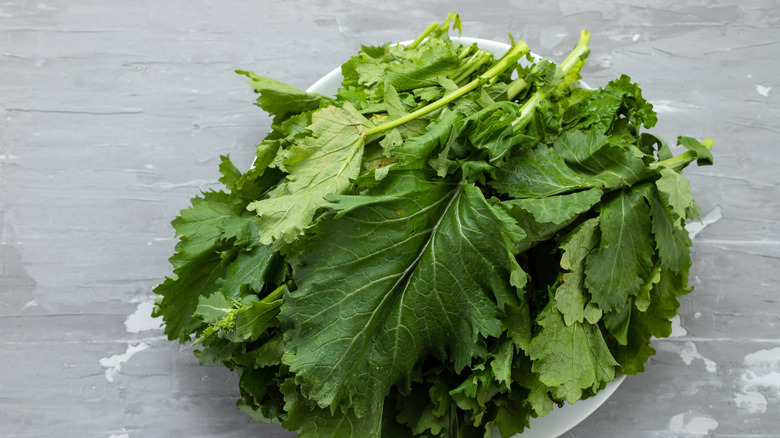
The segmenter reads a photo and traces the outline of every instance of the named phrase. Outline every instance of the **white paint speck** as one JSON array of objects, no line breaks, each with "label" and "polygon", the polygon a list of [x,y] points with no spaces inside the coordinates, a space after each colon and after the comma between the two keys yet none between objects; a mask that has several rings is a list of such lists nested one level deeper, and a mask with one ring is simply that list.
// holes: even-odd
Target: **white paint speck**
[{"label": "white paint speck", "polygon": [[721,207],[717,206],[715,208],[702,217],[700,221],[692,221],[687,223],[685,227],[689,234],[689,239],[694,239],[704,228],[717,222],[723,218]]},{"label": "white paint speck", "polygon": [[704,362],[705,368],[708,372],[713,373],[717,372],[717,364],[713,361],[701,355],[697,350],[696,344],[692,342],[686,342],[682,347],[680,354],[683,361],[686,365],[690,365],[695,359],[699,359]]},{"label": "white paint speck", "polygon": [[108,382],[113,383],[114,379],[121,369],[122,365],[132,358],[136,354],[147,349],[149,347],[145,342],[141,342],[135,345],[128,345],[127,349],[125,353],[99,359],[99,364],[106,369],[104,374]]},{"label": "white paint speck", "polygon": [[144,167],[146,169],[150,169],[150,170],[154,168],[154,165],[150,164],[145,164]]},{"label": "white paint speck", "polygon": [[611,55],[602,55],[602,56],[597,57],[596,62],[599,66],[603,68],[607,68],[611,67],[613,63],[613,59]]},{"label": "white paint speck", "polygon": [[780,401],[780,346],[772,349],[758,351],[745,356],[743,363],[746,369],[740,377],[739,391],[734,394],[734,400],[738,408],[743,410],[750,414],[759,414],[767,412],[770,399],[776,401]]},{"label": "white paint speck", "polygon": [[0,154],[0,161],[8,161],[13,160],[17,158],[17,156],[8,154]]},{"label": "white paint speck", "polygon": [[356,35],[353,31],[348,28],[348,27],[342,25],[338,27],[338,29],[339,33],[345,36],[351,37],[355,37]]},{"label": "white paint speck", "polygon": [[684,436],[691,436],[702,437],[718,427],[719,423],[710,416],[697,414],[690,411],[687,413],[683,413],[673,416],[669,423],[669,428],[671,432],[678,434],[684,434]]},{"label": "white paint speck", "polygon": [[611,35],[608,37],[610,40],[617,41],[622,41],[628,39],[632,40],[633,42],[637,42],[641,37],[641,35],[637,33],[633,34],[621,34]]},{"label": "white paint speck", "polygon": [[709,373],[717,373],[717,364],[712,360],[703,356],[698,352],[696,344],[690,341],[684,342],[674,341],[676,342],[664,342],[657,344],[657,349],[670,352],[679,355],[684,363],[687,365],[691,365],[696,360],[701,360]]},{"label": "white paint speck", "polygon": [[39,306],[39,305],[35,299],[29,301],[24,305],[23,309],[27,309],[32,307],[36,307]]},{"label": "white paint speck", "polygon": [[154,305],[153,298],[147,298],[139,303],[134,313],[128,316],[124,323],[127,331],[131,333],[138,333],[142,331],[153,330],[161,330],[162,319],[161,317],[153,318],[151,315]]},{"label": "white paint speck", "polygon": [[670,337],[682,337],[687,335],[687,331],[681,324],[681,319],[679,315],[675,315],[671,320],[672,330]]},{"label": "white paint speck", "polygon": [[768,401],[762,393],[757,391],[748,391],[744,393],[739,392],[734,394],[734,401],[737,407],[745,411],[750,414],[758,414],[766,412],[768,407]]},{"label": "white paint speck", "polygon": [[769,93],[772,88],[773,87],[766,87],[759,84],[755,85],[757,93],[764,97],[768,97]]},{"label": "white paint speck", "polygon": [[656,101],[652,102],[653,108],[656,113],[676,113],[680,111],[680,108],[673,101],[665,100]]},{"label": "white paint speck", "polygon": [[125,433],[123,430],[123,432],[116,434],[112,434],[107,438],[129,438],[129,436],[126,431]]},{"label": "white paint speck", "polygon": [[702,313],[697,311],[697,312],[694,313],[694,318],[698,319],[701,318],[702,314]]}]

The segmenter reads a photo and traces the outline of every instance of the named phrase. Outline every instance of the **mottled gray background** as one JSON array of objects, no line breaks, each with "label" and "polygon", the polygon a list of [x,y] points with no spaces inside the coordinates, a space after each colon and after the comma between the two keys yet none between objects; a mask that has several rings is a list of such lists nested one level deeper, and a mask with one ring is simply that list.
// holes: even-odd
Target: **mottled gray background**
[{"label": "mottled gray background", "polygon": [[269,128],[269,119],[252,104],[253,93],[233,69],[249,69],[304,88],[355,53],[360,44],[410,39],[429,23],[454,10],[464,17],[464,35],[505,41],[507,32],[526,40],[535,51],[559,60],[573,46],[580,28],[592,31],[592,54],[584,76],[596,87],[624,72],[640,83],[660,114],[657,133],[672,141],[678,134],[716,139],[716,166],[687,171],[705,218],[694,241],[693,293],[683,299],[674,337],[654,343],[659,353],[651,359],[644,374],[627,380],[609,402],[565,437],[780,437],[780,354],[778,289],[780,273],[780,190],[778,134],[780,130],[780,4],[776,1],[452,1],[188,1],[6,0],[0,3],[0,433],[5,437],[291,437],[278,427],[252,423],[234,408],[238,382],[225,368],[198,366],[190,347],[167,342],[149,315],[153,287],[171,272],[167,260],[175,244],[169,222],[198,190],[215,186],[219,154],[230,154],[243,170],[252,162],[253,146]]}]

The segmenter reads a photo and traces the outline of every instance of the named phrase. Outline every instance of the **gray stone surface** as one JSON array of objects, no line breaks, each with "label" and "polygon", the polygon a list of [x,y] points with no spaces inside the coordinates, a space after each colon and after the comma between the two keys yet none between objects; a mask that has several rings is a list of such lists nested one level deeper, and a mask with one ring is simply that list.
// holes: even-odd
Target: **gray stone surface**
[{"label": "gray stone surface", "polygon": [[571,48],[581,27],[592,31],[592,54],[584,75],[596,87],[624,72],[640,83],[660,114],[656,133],[670,140],[679,134],[716,139],[716,165],[687,172],[706,220],[694,243],[693,293],[683,299],[675,337],[655,342],[658,351],[643,374],[629,379],[603,407],[565,436],[570,437],[780,437],[780,353],[778,287],[780,283],[780,179],[777,169],[780,159],[780,4],[776,1],[511,1],[389,2],[308,0],[247,2],[190,0],[186,1],[8,0],[0,3],[0,381],[0,435],[7,437],[291,437],[276,426],[251,423],[235,406],[237,379],[224,368],[198,366],[190,347],[168,342],[148,315],[153,297],[150,290],[170,272],[167,260],[175,244],[169,222],[198,190],[215,186],[219,154],[229,154],[245,168],[250,164],[253,146],[269,128],[269,119],[251,104],[253,95],[233,69],[251,69],[303,88],[353,54],[361,44],[408,39],[450,10],[462,13],[466,36],[504,40],[509,31],[540,53],[559,59]]}]

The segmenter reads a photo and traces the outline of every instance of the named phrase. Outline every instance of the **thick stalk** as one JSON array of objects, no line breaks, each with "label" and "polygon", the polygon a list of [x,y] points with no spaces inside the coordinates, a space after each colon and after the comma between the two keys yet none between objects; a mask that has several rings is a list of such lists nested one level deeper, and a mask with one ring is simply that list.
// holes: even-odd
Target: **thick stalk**
[{"label": "thick stalk", "polygon": [[475,71],[480,67],[490,60],[492,56],[489,52],[479,51],[465,64],[465,69],[454,78],[453,77],[453,82],[458,84],[462,82],[466,79]]},{"label": "thick stalk", "polygon": [[[588,55],[589,51],[588,45],[590,36],[588,30],[583,30],[580,35],[579,41],[572,51],[560,65],[564,78],[574,71],[577,66],[580,65],[580,61]],[[514,122],[515,126],[519,123],[523,125],[528,121],[530,116],[538,105],[548,97],[550,93],[555,87],[546,87],[537,91],[522,105],[520,116]]]},{"label": "thick stalk", "polygon": [[406,47],[410,48],[414,48],[420,44],[429,34],[435,30],[440,26],[440,22],[433,22],[419,35],[415,39],[415,40]]},{"label": "thick stalk", "polygon": [[561,69],[567,74],[571,72],[575,65],[589,53],[589,49],[588,47],[590,36],[589,32],[586,30],[582,30],[580,36],[578,43],[572,51],[560,65]]},{"label": "thick stalk", "polygon": [[268,303],[275,301],[282,298],[286,289],[287,289],[287,285],[283,284],[270,293],[261,300],[261,302]]},{"label": "thick stalk", "polygon": [[[681,170],[693,161],[697,159],[697,154],[693,151],[687,151],[671,158],[664,160],[652,163],[648,166],[651,168],[667,167],[677,171]],[[701,144],[710,150],[714,147],[714,140],[711,138],[707,138],[701,141]]]},{"label": "thick stalk", "polygon": [[517,95],[528,87],[528,83],[522,78],[517,78],[508,85],[507,90],[507,100],[513,100]]}]

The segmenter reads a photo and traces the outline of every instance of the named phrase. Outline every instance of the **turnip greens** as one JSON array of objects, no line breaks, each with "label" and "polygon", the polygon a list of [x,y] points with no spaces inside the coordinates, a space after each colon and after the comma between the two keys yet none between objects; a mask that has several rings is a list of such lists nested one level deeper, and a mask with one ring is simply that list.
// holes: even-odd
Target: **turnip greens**
[{"label": "turnip greens", "polygon": [[277,423],[303,437],[486,437],[497,427],[504,438],[523,431],[530,417],[544,416],[558,404],[592,396],[619,373],[640,373],[653,350],[650,338],[669,336],[680,296],[689,292],[690,240],[683,224],[700,215],[687,179],[679,173],[688,163],[711,164],[712,141],[679,136],[677,143],[688,151],[675,155],[664,140],[646,131],[656,123],[656,115],[636,84],[624,75],[595,90],[576,86],[589,49],[587,31],[561,64],[531,58],[527,44],[512,40],[510,49],[502,58],[449,37],[450,28],[462,30],[458,15],[450,15],[443,24],[434,23],[409,45],[365,46],[342,66],[343,83],[333,98],[312,93],[242,70],[259,96],[256,104],[273,116],[272,130],[257,147],[255,163],[243,174],[227,157],[220,158],[223,190],[203,192],[172,223],[180,239],[171,260],[174,275],[158,286],[155,315],[163,317],[168,338],[195,342],[200,362],[222,364],[238,372],[241,397],[237,406],[256,420]]}]

